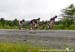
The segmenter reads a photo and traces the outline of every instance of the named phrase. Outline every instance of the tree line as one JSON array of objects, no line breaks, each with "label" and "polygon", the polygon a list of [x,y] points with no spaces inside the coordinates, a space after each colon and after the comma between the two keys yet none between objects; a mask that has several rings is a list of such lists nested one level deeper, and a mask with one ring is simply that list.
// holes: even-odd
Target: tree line
[{"label": "tree line", "polygon": [[5,20],[4,18],[1,18],[0,21],[0,28],[7,28],[5,29],[10,28],[16,28],[19,24],[18,25],[18,20],[17,19],[11,20],[13,21],[9,20]]}]

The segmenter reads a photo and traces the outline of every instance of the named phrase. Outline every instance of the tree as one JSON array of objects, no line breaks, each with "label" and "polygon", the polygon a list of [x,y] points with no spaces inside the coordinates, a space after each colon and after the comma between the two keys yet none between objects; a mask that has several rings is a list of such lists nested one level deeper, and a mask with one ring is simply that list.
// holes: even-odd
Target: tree
[{"label": "tree", "polygon": [[13,25],[16,26],[20,25],[19,24],[18,20],[16,19],[13,20]]},{"label": "tree", "polygon": [[63,24],[67,26],[68,26],[74,23],[75,17],[75,8],[73,4],[70,5],[70,6],[64,9],[63,10],[63,18],[64,16],[63,20]]},{"label": "tree", "polygon": [[4,18],[1,18],[0,21],[1,24],[4,28],[5,22]]}]

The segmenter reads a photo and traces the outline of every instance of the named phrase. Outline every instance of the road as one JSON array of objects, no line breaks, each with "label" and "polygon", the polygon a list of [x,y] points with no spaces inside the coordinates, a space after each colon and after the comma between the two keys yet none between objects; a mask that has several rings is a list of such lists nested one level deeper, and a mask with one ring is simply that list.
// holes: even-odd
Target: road
[{"label": "road", "polygon": [[71,47],[75,47],[75,30],[10,30],[12,29],[7,30],[3,29],[5,30],[0,30],[0,42],[6,41],[11,42],[26,42],[36,44],[34,45],[41,44],[43,46],[49,47],[58,48]]}]

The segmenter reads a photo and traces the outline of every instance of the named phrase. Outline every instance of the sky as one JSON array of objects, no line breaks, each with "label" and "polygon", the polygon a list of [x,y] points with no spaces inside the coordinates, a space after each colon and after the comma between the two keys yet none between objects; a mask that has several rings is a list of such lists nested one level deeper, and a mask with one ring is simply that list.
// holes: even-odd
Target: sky
[{"label": "sky", "polygon": [[61,13],[62,9],[63,9],[67,7],[71,4],[74,4],[75,6],[75,0],[0,0],[0,18],[3,18],[7,20],[14,20],[16,18],[19,20],[26,19],[24,20],[29,20],[38,18],[39,16],[41,19],[42,20],[48,20],[52,17],[56,15],[58,15],[59,19],[60,17],[60,15],[62,12]]}]

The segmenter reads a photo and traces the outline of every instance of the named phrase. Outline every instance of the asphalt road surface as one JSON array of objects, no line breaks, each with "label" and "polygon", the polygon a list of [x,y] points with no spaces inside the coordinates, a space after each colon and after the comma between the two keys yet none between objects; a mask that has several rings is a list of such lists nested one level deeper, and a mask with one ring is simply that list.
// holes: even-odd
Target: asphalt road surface
[{"label": "asphalt road surface", "polygon": [[9,42],[22,42],[33,43],[35,45],[40,45],[53,48],[58,48],[71,47],[75,47],[75,30],[10,30],[12,29],[7,30],[3,29],[5,30],[0,30],[0,42],[8,41]]}]

